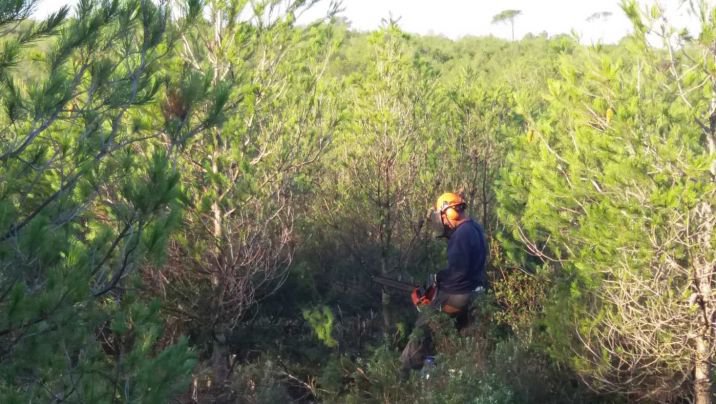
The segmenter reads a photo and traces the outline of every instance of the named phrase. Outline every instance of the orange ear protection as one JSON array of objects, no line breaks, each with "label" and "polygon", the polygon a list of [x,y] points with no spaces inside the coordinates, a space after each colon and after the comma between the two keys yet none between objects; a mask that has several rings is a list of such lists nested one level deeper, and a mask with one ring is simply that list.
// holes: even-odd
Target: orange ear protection
[{"label": "orange ear protection", "polygon": [[460,217],[460,213],[456,208],[461,205],[449,205],[441,209],[441,214],[445,214],[447,218],[451,221],[455,221],[459,219]]}]

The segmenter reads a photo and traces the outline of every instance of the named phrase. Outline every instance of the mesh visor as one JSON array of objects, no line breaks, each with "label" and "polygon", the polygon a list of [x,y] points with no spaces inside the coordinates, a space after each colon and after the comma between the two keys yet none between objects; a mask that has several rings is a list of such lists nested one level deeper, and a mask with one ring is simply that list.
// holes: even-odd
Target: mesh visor
[{"label": "mesh visor", "polygon": [[431,209],[428,216],[431,227],[436,234],[442,235],[445,231],[440,212],[433,209]]}]

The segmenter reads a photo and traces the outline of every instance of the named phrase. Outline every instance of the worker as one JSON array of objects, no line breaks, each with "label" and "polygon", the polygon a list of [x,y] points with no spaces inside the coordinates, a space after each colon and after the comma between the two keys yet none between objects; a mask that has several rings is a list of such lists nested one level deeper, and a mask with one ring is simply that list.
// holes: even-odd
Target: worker
[{"label": "worker", "polygon": [[407,376],[411,369],[421,369],[425,356],[432,354],[432,338],[428,322],[431,313],[439,310],[454,318],[456,327],[459,331],[468,324],[470,304],[476,296],[485,290],[487,283],[485,270],[488,252],[487,243],[482,226],[467,215],[465,199],[457,193],[444,193],[438,199],[430,215],[432,223],[441,236],[447,239],[447,266],[436,275],[437,293],[428,310],[423,310],[419,316],[412,334],[400,357],[403,377]]}]

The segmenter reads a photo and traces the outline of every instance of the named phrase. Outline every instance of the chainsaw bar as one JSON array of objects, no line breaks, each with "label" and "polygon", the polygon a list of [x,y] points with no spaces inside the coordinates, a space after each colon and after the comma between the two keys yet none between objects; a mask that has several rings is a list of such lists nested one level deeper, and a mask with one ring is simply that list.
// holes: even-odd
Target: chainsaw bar
[{"label": "chainsaw bar", "polygon": [[373,276],[372,278],[375,282],[388,287],[409,292],[412,292],[417,286],[413,284],[392,279],[380,276]]}]

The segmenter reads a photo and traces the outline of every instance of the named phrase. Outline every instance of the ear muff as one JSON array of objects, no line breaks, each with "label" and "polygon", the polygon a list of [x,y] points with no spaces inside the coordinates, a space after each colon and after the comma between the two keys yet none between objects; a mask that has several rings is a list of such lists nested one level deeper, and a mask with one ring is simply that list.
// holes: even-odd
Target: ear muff
[{"label": "ear muff", "polygon": [[448,220],[453,221],[460,219],[460,215],[461,215],[460,211],[462,210],[464,206],[463,204],[458,204],[460,205],[448,205],[448,206],[441,209],[441,213],[445,214]]},{"label": "ear muff", "polygon": [[459,217],[459,215],[456,210],[452,207],[448,207],[444,209],[443,208],[443,213],[448,220],[453,221],[457,220]]}]

